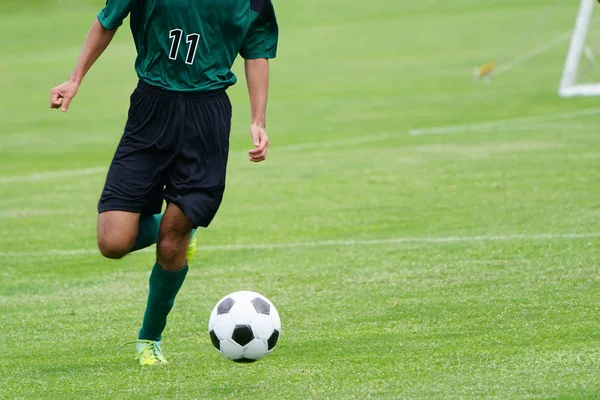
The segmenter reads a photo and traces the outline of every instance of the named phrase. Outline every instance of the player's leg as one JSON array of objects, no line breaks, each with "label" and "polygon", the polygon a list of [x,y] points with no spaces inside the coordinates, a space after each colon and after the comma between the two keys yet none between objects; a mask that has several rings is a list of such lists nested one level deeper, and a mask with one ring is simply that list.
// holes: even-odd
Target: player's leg
[{"label": "player's leg", "polygon": [[[99,214],[98,219],[98,232],[97,237],[99,250],[104,257],[114,259],[119,259],[131,252],[139,250],[150,246],[156,243],[158,236],[159,229],[163,214],[151,214],[147,215],[123,211],[106,211]],[[195,250],[195,245],[190,242],[190,246]]]},{"label": "player's leg", "polygon": [[182,211],[177,205],[170,203],[163,217],[160,229],[157,245],[157,263],[165,270],[170,272],[182,270],[187,264],[187,259],[186,255],[190,234],[193,227],[193,223]]},{"label": "player's leg", "polygon": [[[107,211],[99,215],[98,232],[98,245],[101,252],[106,258],[122,258],[128,253],[149,247],[157,242],[160,227],[163,215],[162,213],[164,182],[162,177],[158,179],[151,178],[150,181],[156,181],[150,191],[136,196],[143,199],[141,207],[136,205],[136,209],[141,209],[141,213],[134,213],[119,211]],[[196,241],[194,228],[187,249],[187,257],[190,263],[196,252]],[[116,208],[131,208],[131,204],[118,204]],[[112,176],[126,177],[128,175],[121,172]],[[155,169],[149,168],[150,172]],[[106,203],[103,207],[107,207]]]},{"label": "player's leg", "polygon": [[136,251],[150,246],[156,243],[163,214],[162,213],[164,183],[161,178],[152,189],[147,202],[143,209],[138,226],[138,233],[135,242],[131,251]]},{"label": "player's leg", "polygon": [[98,222],[97,243],[101,254],[105,257],[114,259],[118,259],[123,257],[130,252],[135,244],[138,233],[138,225],[140,221],[140,213],[113,210],[109,211],[101,212],[98,217]]},{"label": "player's leg", "polygon": [[146,247],[156,242],[160,220],[161,207],[163,202],[164,173],[174,157],[177,147],[177,127],[165,123],[177,110],[176,102],[170,98],[162,98],[146,91],[140,83],[131,97],[131,102],[125,129],[114,156],[106,178],[106,182],[98,206],[98,247],[103,255],[110,258],[120,258],[132,251]]},{"label": "player's leg", "polygon": [[162,333],[166,326],[168,315],[173,307],[175,299],[186,277],[188,270],[188,266],[186,257],[192,225],[191,220],[185,216],[175,204],[169,204],[163,216],[157,243],[157,258],[149,280],[149,290],[146,308],[144,314],[142,326],[138,335],[138,340],[136,344],[136,353],[141,365],[152,365],[163,364],[167,362],[161,347]]},{"label": "player's leg", "polygon": [[149,285],[149,292],[146,310],[144,314],[143,323],[138,338],[142,340],[159,341],[166,324],[167,317],[173,306],[175,298],[185,279],[188,269],[186,257],[186,252],[192,227],[192,223],[175,204],[169,204],[162,220],[157,246],[157,259],[151,274]]},{"label": "player's leg", "polygon": [[[138,225],[138,234],[131,252],[143,249],[157,243],[163,214],[161,213],[160,213],[146,215],[142,214]],[[188,263],[191,263],[196,253],[197,249],[196,229],[192,229],[190,235],[187,245],[186,256]]]},{"label": "player's leg", "polygon": [[223,197],[231,118],[231,106],[226,95],[222,94],[214,98],[187,102],[185,128],[183,132],[183,144],[169,168],[165,197],[169,203],[161,224],[157,248],[157,260],[150,279],[150,287],[147,306],[139,336],[140,341],[136,347],[141,364],[160,364],[165,362],[164,356],[155,354],[155,348],[159,349],[163,331],[166,325],[167,317],[173,306],[175,298],[185,279],[187,272],[186,247],[191,229],[200,226],[207,227],[215,216]]},{"label": "player's leg", "polygon": [[[98,246],[102,255],[108,258],[118,259],[123,257],[130,252],[142,249],[156,243],[162,216],[161,212],[163,200],[163,191],[164,183],[160,181],[154,185],[141,208],[141,212],[115,211],[106,211],[99,214],[98,221]],[[115,208],[135,208],[136,206],[131,204],[127,205],[120,204]],[[115,186],[115,183],[108,184],[112,179],[107,179],[107,185]],[[110,168],[118,171],[118,167]],[[103,203],[111,203],[106,199]],[[103,207],[110,207],[105,204]]]},{"label": "player's leg", "polygon": [[185,119],[183,132],[185,145],[180,148],[169,169],[164,196],[168,202],[176,204],[181,210],[192,222],[194,227],[208,227],[219,210],[225,190],[231,123],[231,104],[226,94],[223,92],[208,94],[206,98],[194,98],[192,94],[185,101],[185,112],[189,117]]},{"label": "player's leg", "polygon": [[[156,185],[159,190],[153,190],[149,199],[142,201],[137,200],[135,195],[129,201],[110,199],[106,199],[105,193],[117,185],[128,185],[126,175],[119,173],[120,178],[119,182],[114,182],[111,178],[107,180],[99,208],[97,241],[99,250],[104,257],[115,259],[119,259],[131,252],[145,248],[156,243],[162,216],[161,212],[162,198],[162,186]],[[114,170],[119,171],[120,167],[110,167]],[[124,211],[120,209],[128,209],[134,211]],[[153,178],[149,177],[150,183]],[[149,196],[140,196],[144,198]]]}]

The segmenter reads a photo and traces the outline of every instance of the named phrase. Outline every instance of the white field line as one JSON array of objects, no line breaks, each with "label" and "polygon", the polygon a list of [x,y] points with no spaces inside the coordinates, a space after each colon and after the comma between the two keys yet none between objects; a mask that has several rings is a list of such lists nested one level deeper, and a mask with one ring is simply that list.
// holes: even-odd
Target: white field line
[{"label": "white field line", "polygon": [[[108,169],[108,164],[103,167],[94,167],[81,169],[63,170],[35,173],[26,175],[0,176],[0,184],[23,183],[31,183],[56,179],[95,175],[106,174]],[[310,143],[278,146],[274,145],[271,151],[275,152],[284,151],[299,151],[303,150],[327,148],[349,145],[369,143],[388,139],[400,134],[398,133],[381,134],[361,137]],[[233,153],[237,155],[247,155],[247,151],[241,151]]]},{"label": "white field line", "polygon": [[93,175],[99,174],[107,172],[108,167],[93,167],[91,168],[68,170],[63,170],[47,172],[36,173],[25,175],[4,176],[0,176],[0,184],[19,183],[30,183],[55,179],[74,177]]},{"label": "white field line", "polygon": [[64,215],[74,216],[73,210],[60,210],[38,209],[24,209],[22,210],[14,210],[0,211],[0,219],[22,218],[33,217]]},{"label": "white field line", "polygon": [[493,133],[518,132],[548,130],[554,130],[560,128],[571,130],[585,126],[581,124],[565,121],[566,122],[546,123],[538,123],[523,125],[514,125],[510,124],[506,125],[493,124],[485,125],[475,125],[462,129],[463,125],[458,129],[452,131],[419,133],[412,136],[418,136],[427,134],[432,135],[437,135],[461,133]]},{"label": "white field line", "polygon": [[338,140],[334,141],[316,142],[292,145],[286,145],[273,148],[273,151],[296,151],[314,149],[319,149],[358,144],[372,143],[378,141],[386,140],[397,136],[401,133],[396,132],[394,133],[389,133],[374,135],[367,134],[362,137],[356,137]]},{"label": "white field line", "polygon": [[499,120],[493,120],[468,124],[439,126],[430,128],[414,129],[409,131],[410,135],[416,136],[421,135],[431,134],[435,135],[446,134],[487,131],[494,130],[503,130],[514,124],[521,124],[521,126],[515,126],[514,129],[518,128],[535,127],[535,124],[544,124],[559,120],[571,120],[580,117],[600,115],[600,108],[589,108],[589,109],[546,115],[542,115]]},{"label": "white field line", "polygon": [[[323,247],[345,247],[394,244],[430,244],[463,243],[490,242],[522,240],[570,240],[600,238],[600,231],[591,233],[538,234],[491,235],[481,236],[416,237],[399,237],[382,239],[330,240],[282,243],[215,245],[199,246],[197,250],[206,252],[223,251],[264,250],[291,249]],[[52,250],[33,252],[0,252],[0,257],[6,258],[19,257],[42,257],[88,255],[99,254],[97,249],[71,249],[69,250]],[[141,251],[146,252],[154,251],[151,247]]]}]

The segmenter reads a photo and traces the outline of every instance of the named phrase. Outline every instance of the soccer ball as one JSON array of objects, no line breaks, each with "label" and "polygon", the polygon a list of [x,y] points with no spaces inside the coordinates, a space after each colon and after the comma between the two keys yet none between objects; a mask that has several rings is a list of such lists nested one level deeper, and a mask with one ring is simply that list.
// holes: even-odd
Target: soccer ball
[{"label": "soccer ball", "polygon": [[211,314],[208,325],[208,329],[212,344],[225,357],[236,362],[243,362],[247,363],[256,361],[271,353],[276,345],[281,331],[281,324],[279,315],[273,304],[265,297],[258,293],[247,291],[238,291],[223,297],[216,305]]}]

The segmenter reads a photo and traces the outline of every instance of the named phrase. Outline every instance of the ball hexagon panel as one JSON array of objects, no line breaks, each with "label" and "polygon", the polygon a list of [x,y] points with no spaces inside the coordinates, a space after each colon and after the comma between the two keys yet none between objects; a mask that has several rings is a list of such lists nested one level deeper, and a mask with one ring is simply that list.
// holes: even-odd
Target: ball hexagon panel
[{"label": "ball hexagon panel", "polygon": [[250,291],[237,291],[239,292],[235,292],[230,295],[235,301],[245,302],[249,302],[256,297],[260,297],[262,296],[258,293]]},{"label": "ball hexagon panel", "polygon": [[220,343],[220,352],[226,357],[233,360],[238,359],[243,357],[243,347],[234,342],[230,340],[222,340]]},{"label": "ball hexagon panel", "polygon": [[251,324],[254,335],[257,339],[268,340],[272,333],[274,329],[272,319],[270,315],[258,314],[253,320]]},{"label": "ball hexagon panel", "polygon": [[267,342],[265,340],[253,339],[244,349],[244,357],[250,359],[257,360],[265,356],[268,352]]},{"label": "ball hexagon panel", "polygon": [[281,331],[281,321],[278,312],[274,306],[272,306],[270,315],[273,323],[274,329]]},{"label": "ball hexagon panel", "polygon": [[235,324],[232,319],[230,314],[223,314],[221,315],[217,315],[212,322],[212,325],[208,327],[215,332],[219,339],[223,340],[231,338],[235,327]]},{"label": "ball hexagon panel", "polygon": [[212,330],[212,328],[214,324],[215,319],[217,315],[217,306],[215,306],[212,311],[209,318],[208,325],[208,331]]},{"label": "ball hexagon panel", "polygon": [[231,309],[229,314],[236,325],[249,325],[256,316],[257,314],[256,310],[253,305],[249,302],[245,302],[237,301]]}]

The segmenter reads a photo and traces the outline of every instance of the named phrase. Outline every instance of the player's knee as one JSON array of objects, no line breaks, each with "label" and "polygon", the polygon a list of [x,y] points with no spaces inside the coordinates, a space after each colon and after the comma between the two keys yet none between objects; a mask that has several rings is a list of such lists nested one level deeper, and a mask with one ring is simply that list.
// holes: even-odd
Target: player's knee
[{"label": "player's knee", "polygon": [[164,269],[170,271],[179,269],[186,263],[186,253],[189,242],[189,237],[185,234],[180,232],[163,230],[157,243],[157,261]]},{"label": "player's knee", "polygon": [[158,263],[166,270],[178,270],[186,263],[186,253],[189,243],[189,236],[192,226],[191,220],[185,216],[179,207],[171,203],[168,207],[163,217],[158,237],[157,246],[157,255]]},{"label": "player's knee", "polygon": [[166,261],[173,260],[178,258],[182,255],[184,255],[187,249],[188,241],[186,241],[186,238],[178,235],[168,235],[160,238],[157,244],[157,249],[158,257]]},{"label": "player's knee", "polygon": [[126,240],[122,240],[121,238],[112,238],[105,236],[100,235],[97,242],[100,253],[105,257],[111,259],[118,259],[122,258],[129,253],[133,245],[133,244]]},{"label": "player's knee", "polygon": [[104,257],[112,259],[118,259],[122,258],[130,252],[133,248],[136,240],[139,220],[139,214],[119,211],[108,211],[100,214],[98,220],[97,243],[99,251]]}]

